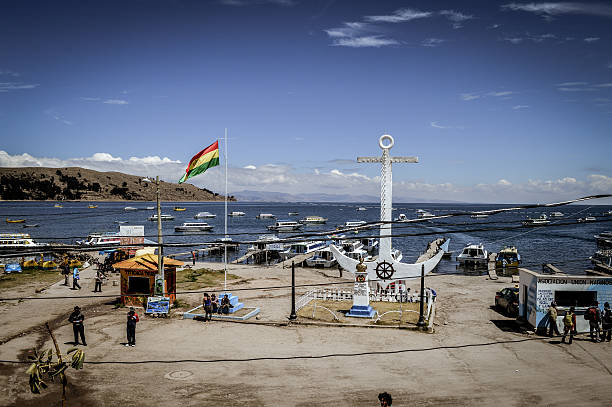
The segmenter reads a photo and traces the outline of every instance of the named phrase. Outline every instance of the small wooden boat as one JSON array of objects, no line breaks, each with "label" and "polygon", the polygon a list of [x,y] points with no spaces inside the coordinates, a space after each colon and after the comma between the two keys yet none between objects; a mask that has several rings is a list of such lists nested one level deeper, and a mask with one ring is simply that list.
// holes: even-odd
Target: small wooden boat
[{"label": "small wooden boat", "polygon": [[63,205],[59,203],[57,203],[53,205],[55,206],[53,207],[58,208],[63,208]]},{"label": "small wooden boat", "polygon": [[88,205],[88,208],[93,209],[98,208],[98,205]]},{"label": "small wooden boat", "polygon": [[23,226],[24,228],[35,227],[39,227],[39,224],[24,224]]},{"label": "small wooden boat", "polygon": [[24,223],[25,221],[25,219],[17,219],[13,220],[6,218],[6,222],[9,223]]},{"label": "small wooden boat", "polygon": [[187,208],[181,207],[174,207],[174,211],[185,211],[186,209]]}]

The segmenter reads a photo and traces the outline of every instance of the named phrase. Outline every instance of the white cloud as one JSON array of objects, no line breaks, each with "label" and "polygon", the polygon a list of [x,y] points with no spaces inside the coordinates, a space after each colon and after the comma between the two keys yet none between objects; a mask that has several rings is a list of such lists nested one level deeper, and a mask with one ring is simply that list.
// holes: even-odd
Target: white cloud
[{"label": "white cloud", "polygon": [[512,107],[513,110],[517,110],[529,108],[529,106],[527,105],[516,105]]},{"label": "white cloud", "polygon": [[119,99],[108,99],[103,102],[104,104],[119,105],[125,105],[129,104],[129,102],[125,100]]},{"label": "white cloud", "polygon": [[497,185],[504,186],[508,186],[512,185],[512,183],[505,179],[500,179],[497,183]]},{"label": "white cloud", "polygon": [[505,41],[507,41],[515,45],[517,45],[523,42],[524,40],[524,38],[516,37],[506,37],[502,39]]},{"label": "white cloud", "polygon": [[257,169],[257,167],[253,165],[248,165],[243,167],[244,169],[255,170]]},{"label": "white cloud", "polygon": [[462,100],[467,101],[476,100],[474,99],[478,99],[482,96],[476,94],[470,93],[464,93],[460,95]]},{"label": "white cloud", "polygon": [[594,85],[596,87],[601,88],[605,88],[612,87],[612,83],[603,83]]},{"label": "white cloud", "polygon": [[101,99],[102,98],[94,97],[80,97],[79,99],[86,101],[100,101]]},{"label": "white cloud", "polygon": [[496,92],[490,92],[486,95],[497,97],[508,96],[513,94],[516,92],[510,91],[500,91]]},{"label": "white cloud", "polygon": [[436,47],[440,45],[446,41],[447,40],[435,38],[426,38],[428,39],[424,39],[421,43],[422,46],[429,47]]},{"label": "white cloud", "polygon": [[596,42],[597,41],[601,39],[598,37],[586,37],[588,38],[584,38],[584,41],[588,43]]},{"label": "white cloud", "polygon": [[587,85],[587,82],[563,82],[565,83],[561,83],[554,85],[560,87],[578,86]]},{"label": "white cloud", "polygon": [[332,45],[337,46],[343,46],[356,48],[369,47],[377,47],[375,48],[391,45],[397,45],[398,41],[389,38],[385,38],[381,36],[362,36],[364,37],[346,38],[342,38],[335,40]]},{"label": "white cloud", "polygon": [[366,16],[364,20],[371,22],[377,22],[398,23],[405,22],[417,19],[427,18],[432,16],[434,14],[431,12],[424,12],[417,10],[406,8],[402,8],[404,9],[399,9],[393,12],[393,14],[389,15]]},{"label": "white cloud", "polygon": [[0,82],[0,92],[8,92],[16,90],[20,90],[33,89],[39,86],[39,84],[27,84],[20,82]]},{"label": "white cloud", "polygon": [[150,165],[155,165],[171,163],[181,163],[181,161],[179,160],[172,160],[167,157],[161,158],[158,156],[147,156],[142,158],[136,157],[131,157],[130,156],[129,161],[139,163]]},{"label": "white cloud", "polygon": [[441,125],[434,121],[432,121],[431,123],[430,121],[430,126],[434,128],[441,129],[463,129],[463,126],[449,126]]},{"label": "white cloud", "polygon": [[522,11],[534,13],[550,20],[555,16],[565,14],[573,14],[594,15],[606,17],[612,17],[612,6],[608,5],[595,3],[561,2],[547,2],[543,3],[510,3],[501,6],[501,9],[505,11],[509,10],[514,11]]},{"label": "white cloud", "polygon": [[121,158],[117,157],[113,157],[111,154],[107,153],[94,153],[89,159],[93,161],[104,162],[106,162],[121,161]]},{"label": "white cloud", "polygon": [[443,10],[438,13],[444,16],[453,23],[453,28],[457,29],[462,27],[462,22],[473,19],[475,17],[472,15],[467,15],[457,11],[453,10]]},{"label": "white cloud", "polygon": [[43,113],[50,117],[64,124],[69,126],[73,125],[73,122],[66,119],[52,109],[46,109]]},{"label": "white cloud", "polygon": [[15,77],[17,77],[21,76],[20,73],[9,70],[1,70],[0,68],[0,75]]},{"label": "white cloud", "polygon": [[521,37],[506,37],[501,40],[506,41],[516,45],[523,43],[525,41],[530,41],[534,43],[541,43],[547,40],[557,39],[556,35],[550,33],[540,34],[533,34],[527,33]]}]

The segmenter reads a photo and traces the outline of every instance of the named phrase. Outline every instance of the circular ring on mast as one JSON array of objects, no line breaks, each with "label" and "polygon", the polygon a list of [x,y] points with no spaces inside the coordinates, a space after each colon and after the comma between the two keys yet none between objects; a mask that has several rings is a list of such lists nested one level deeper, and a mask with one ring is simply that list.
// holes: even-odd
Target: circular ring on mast
[{"label": "circular ring on mast", "polygon": [[[381,136],[379,140],[379,145],[381,149],[388,149],[392,148],[394,144],[394,140],[392,136],[387,134],[385,134]],[[388,140],[389,142],[387,145],[383,144],[384,139],[385,140]]]}]

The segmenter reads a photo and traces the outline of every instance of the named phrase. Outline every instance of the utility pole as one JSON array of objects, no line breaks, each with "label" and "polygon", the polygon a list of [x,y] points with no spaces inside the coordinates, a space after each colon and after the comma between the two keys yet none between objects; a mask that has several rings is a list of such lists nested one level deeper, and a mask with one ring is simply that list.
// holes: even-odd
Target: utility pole
[{"label": "utility pole", "polygon": [[164,297],[165,285],[164,271],[163,260],[163,245],[161,212],[160,191],[160,183],[159,176],[156,176],[156,186],[157,220],[158,248],[158,274],[161,279],[161,296]]},{"label": "utility pole", "polygon": [[420,296],[420,300],[419,319],[416,325],[421,329],[424,329],[426,325],[425,323],[424,316],[424,264],[422,264],[421,273],[421,279]]},{"label": "utility pole", "polygon": [[291,295],[292,301],[291,312],[289,318],[289,320],[293,320],[297,319],[296,311],[295,310],[295,265],[293,260],[292,263],[292,291]]}]

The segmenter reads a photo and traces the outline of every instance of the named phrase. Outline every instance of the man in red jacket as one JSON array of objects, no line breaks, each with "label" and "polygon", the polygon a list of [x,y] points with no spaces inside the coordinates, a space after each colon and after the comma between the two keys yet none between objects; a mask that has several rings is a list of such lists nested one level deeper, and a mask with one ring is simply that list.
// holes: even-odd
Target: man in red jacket
[{"label": "man in red jacket", "polygon": [[127,341],[129,342],[124,345],[129,346],[135,347],[135,333],[136,323],[139,322],[139,318],[133,307],[131,307],[127,315]]}]

